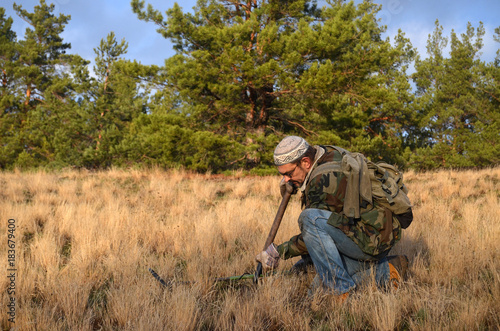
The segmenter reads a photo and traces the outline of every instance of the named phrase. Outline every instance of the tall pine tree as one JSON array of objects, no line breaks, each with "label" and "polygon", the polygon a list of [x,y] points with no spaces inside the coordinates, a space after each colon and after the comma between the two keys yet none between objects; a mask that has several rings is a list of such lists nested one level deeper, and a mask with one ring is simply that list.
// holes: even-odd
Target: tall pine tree
[{"label": "tall pine tree", "polygon": [[16,88],[16,81],[14,78],[14,69],[13,64],[16,60],[18,54],[16,48],[16,33],[11,29],[13,21],[11,17],[5,17],[5,8],[0,8],[0,82],[0,169],[4,169],[13,163],[17,156],[22,150],[19,133],[21,125],[21,118],[19,101],[14,92]]},{"label": "tall pine tree", "polygon": [[2,103],[3,116],[2,123],[8,123],[9,127],[6,133],[7,144],[2,144],[2,148],[14,151],[16,160],[12,160],[13,155],[3,152],[1,153],[9,159],[7,163],[11,166],[30,167],[52,163],[67,164],[65,150],[71,149],[71,141],[76,131],[73,126],[77,107],[75,100],[76,88],[72,79],[71,69],[87,65],[79,56],[66,54],[71,45],[64,42],[60,35],[71,17],[62,14],[54,15],[54,5],[48,5],[42,0],[39,5],[35,6],[33,13],[23,9],[21,5],[14,4],[14,9],[19,17],[29,24],[23,39],[15,42],[11,41],[5,44],[8,49],[4,67],[4,95],[8,95],[8,103]]},{"label": "tall pine tree", "polygon": [[253,166],[261,161],[270,161],[269,148],[284,134],[300,134],[308,137],[312,142],[335,143],[362,151],[376,158],[385,157],[397,162],[404,142],[404,130],[412,119],[407,106],[413,101],[405,70],[413,55],[413,49],[403,34],[398,35],[393,46],[390,41],[380,38],[384,28],[378,25],[376,14],[380,8],[367,0],[356,7],[353,2],[333,1],[319,11],[314,1],[198,1],[193,13],[184,13],[177,3],[163,14],[149,5],[146,10],[144,1],[132,0],[132,6],[139,18],[156,23],[161,34],[173,41],[177,54],[166,60],[165,77],[182,99],[183,110],[198,129],[228,136],[248,146],[247,165]]},{"label": "tall pine tree", "polygon": [[448,167],[464,167],[483,166],[499,162],[498,110],[498,102],[495,98],[494,87],[498,84],[495,80],[493,67],[489,68],[479,57],[483,42],[484,30],[482,22],[476,30],[469,22],[466,32],[459,37],[452,30],[450,43],[451,49],[449,58],[444,58],[443,51],[448,41],[442,34],[442,28],[436,20],[436,29],[428,41],[428,58],[424,60],[416,59],[416,72],[413,76],[417,85],[417,91],[422,118],[420,125],[427,139],[426,147],[419,148],[410,160],[412,165],[421,168]]},{"label": "tall pine tree", "polygon": [[94,51],[96,55],[94,70],[97,77],[89,82],[89,86],[82,103],[88,115],[87,132],[88,142],[84,151],[82,163],[85,167],[97,168],[108,167],[114,164],[122,164],[127,161],[127,156],[123,154],[123,149],[128,150],[128,146],[122,146],[122,141],[132,121],[140,115],[146,113],[150,86],[148,80],[156,74],[155,69],[133,61],[124,60],[123,55],[127,53],[128,44],[124,39],[117,41],[114,32],[110,32],[107,37],[101,40],[100,44]]}]

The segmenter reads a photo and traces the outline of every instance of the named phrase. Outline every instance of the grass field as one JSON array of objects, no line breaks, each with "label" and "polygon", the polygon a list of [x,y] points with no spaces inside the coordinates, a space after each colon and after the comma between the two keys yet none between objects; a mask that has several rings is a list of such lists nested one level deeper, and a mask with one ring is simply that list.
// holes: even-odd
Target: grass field
[{"label": "grass field", "polygon": [[[410,260],[410,277],[398,290],[382,291],[369,286],[356,291],[342,304],[331,297],[315,302],[307,297],[307,289],[313,275],[269,277],[256,288],[250,279],[229,284],[213,284],[211,278],[255,272],[254,257],[263,246],[279,203],[278,177],[218,177],[190,174],[179,171],[112,170],[104,172],[10,172],[0,173],[0,266],[4,274],[0,277],[2,329],[35,330],[393,330],[500,330],[500,167],[477,171],[443,171],[428,173],[406,173],[405,178],[414,207],[415,220],[392,252],[407,255]],[[293,196],[275,240],[278,244],[298,233],[297,218],[300,212],[298,197]],[[163,289],[147,270],[152,266],[162,277],[197,282],[189,285],[177,284],[171,290]],[[7,250],[8,234],[15,235],[14,257]],[[15,299],[15,323],[9,322],[9,301]],[[16,267],[14,282],[8,278],[9,256]],[[283,261],[280,270],[288,270],[298,259]]]}]

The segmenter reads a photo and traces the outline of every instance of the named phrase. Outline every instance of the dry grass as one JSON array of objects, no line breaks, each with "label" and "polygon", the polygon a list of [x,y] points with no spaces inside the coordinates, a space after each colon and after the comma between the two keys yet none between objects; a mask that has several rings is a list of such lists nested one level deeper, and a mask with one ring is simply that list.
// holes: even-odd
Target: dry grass
[{"label": "dry grass", "polygon": [[[36,173],[0,173],[0,238],[3,248],[7,240],[7,220],[16,219],[16,260],[18,271],[16,283],[16,324],[9,324],[6,317],[8,296],[2,294],[1,328],[17,327],[21,330],[160,330],[391,330],[398,329],[421,330],[492,330],[500,327],[500,167],[481,171],[418,173],[407,173],[406,178],[414,204],[415,220],[393,252],[406,254],[411,260],[411,276],[398,291],[386,292],[370,288],[359,290],[341,305],[331,297],[312,306],[306,294],[312,275],[271,277],[255,288],[249,279],[233,284],[212,284],[211,278],[253,272],[255,268],[254,256],[262,247],[279,203],[278,178],[212,178],[175,171],[131,171]],[[298,232],[296,220],[301,208],[295,196],[286,213],[276,240],[279,244]],[[162,288],[148,272],[150,266],[164,277],[198,282],[191,285],[175,285],[171,291]],[[9,279],[0,276],[0,290],[6,294]],[[7,249],[1,249],[0,256],[3,265],[7,266]],[[281,264],[286,270],[296,259]]]}]

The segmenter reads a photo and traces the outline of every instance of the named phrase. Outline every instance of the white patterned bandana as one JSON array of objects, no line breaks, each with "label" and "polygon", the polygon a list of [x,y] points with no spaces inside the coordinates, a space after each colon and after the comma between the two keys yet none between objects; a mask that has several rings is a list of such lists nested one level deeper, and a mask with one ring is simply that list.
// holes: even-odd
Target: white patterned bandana
[{"label": "white patterned bandana", "polygon": [[287,136],[278,144],[274,151],[274,162],[276,166],[280,166],[286,164],[296,161],[302,157],[308,149],[309,145],[306,140],[300,137],[296,136]]}]

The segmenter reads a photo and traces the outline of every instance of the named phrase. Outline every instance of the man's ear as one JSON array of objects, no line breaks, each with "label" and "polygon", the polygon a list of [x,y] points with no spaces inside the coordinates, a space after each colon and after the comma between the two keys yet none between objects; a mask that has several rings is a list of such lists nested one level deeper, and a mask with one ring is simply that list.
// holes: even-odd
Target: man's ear
[{"label": "man's ear", "polygon": [[312,162],[310,158],[308,157],[304,157],[304,159],[303,157],[301,161],[303,164],[304,168],[309,169],[310,169],[313,163]]}]

